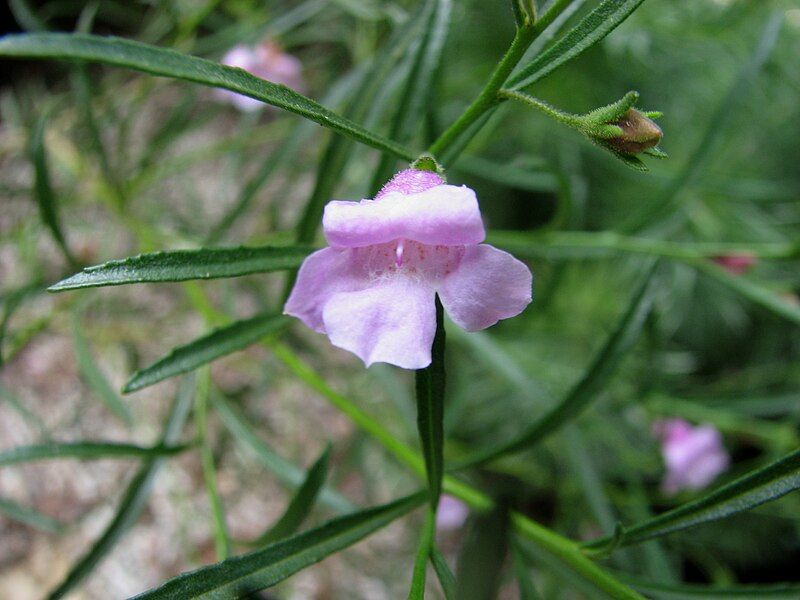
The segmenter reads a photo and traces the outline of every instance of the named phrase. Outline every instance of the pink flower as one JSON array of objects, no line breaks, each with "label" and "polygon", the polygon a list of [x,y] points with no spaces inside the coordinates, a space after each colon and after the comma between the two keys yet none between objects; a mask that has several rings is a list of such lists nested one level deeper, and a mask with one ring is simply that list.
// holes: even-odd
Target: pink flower
[{"label": "pink flower", "polygon": [[507,253],[480,242],[486,237],[475,193],[467,187],[447,185],[436,173],[407,169],[395,175],[373,199],[359,202],[332,201],[324,208],[323,227],[329,246],[310,255],[300,268],[295,286],[283,311],[298,318],[315,331],[327,334],[332,344],[356,354],[368,365],[382,361],[407,369],[422,369],[431,363],[431,348],[436,326],[434,297],[436,293],[453,321],[468,332],[483,329],[503,319],[518,315],[532,300],[532,276],[527,266]]},{"label": "pink flower", "polygon": [[733,275],[740,275],[746,272],[757,263],[757,258],[751,254],[745,253],[740,253],[738,254],[731,254],[714,257],[712,260]]},{"label": "pink flower", "polygon": [[447,494],[443,494],[440,499],[437,510],[436,517],[436,528],[440,530],[453,530],[458,529],[464,525],[469,513],[469,508],[465,503]]},{"label": "pink flower", "polygon": [[[253,48],[242,45],[235,46],[223,56],[221,63],[230,66],[241,68],[260,78],[267,80],[271,82],[284,85],[302,93],[305,88],[301,62],[295,57],[285,53],[276,43],[268,41]],[[240,110],[247,112],[258,110],[268,105],[258,100],[227,90],[215,90],[217,97],[222,100],[230,103]]]},{"label": "pink flower", "polygon": [[667,472],[662,484],[663,493],[672,495],[683,489],[694,490],[704,488],[729,467],[730,458],[722,443],[722,437],[719,431],[711,425],[703,425],[694,427],[688,422],[682,419],[669,419],[655,424],[655,431],[662,441],[661,450],[666,466]]}]

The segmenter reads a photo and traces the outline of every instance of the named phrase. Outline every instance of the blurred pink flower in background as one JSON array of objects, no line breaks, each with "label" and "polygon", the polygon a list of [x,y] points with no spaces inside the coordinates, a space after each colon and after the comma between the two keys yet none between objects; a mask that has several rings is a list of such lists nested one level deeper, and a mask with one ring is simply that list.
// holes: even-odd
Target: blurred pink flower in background
[{"label": "blurred pink flower in background", "polygon": [[654,431],[661,441],[661,452],[666,466],[667,472],[662,483],[664,493],[671,495],[683,489],[696,490],[708,486],[718,475],[727,470],[730,464],[730,458],[723,444],[722,436],[718,430],[710,425],[693,426],[685,420],[677,418],[655,422]]},{"label": "blurred pink flower in background", "polygon": [[440,176],[432,172],[408,169],[396,174],[372,200],[331,202],[324,208],[323,227],[329,246],[310,255],[300,268],[295,286],[283,311],[298,318],[315,331],[327,334],[332,344],[358,355],[368,366],[375,362],[384,362],[408,369],[421,369],[431,364],[431,348],[436,328],[435,295],[438,294],[445,309],[455,323],[469,332],[483,329],[522,312],[532,299],[532,275],[527,266],[509,254],[482,242],[486,235],[474,191],[464,186],[446,185]]},{"label": "blurred pink flower in background", "polygon": [[757,258],[751,254],[745,253],[731,254],[714,257],[712,260],[731,274],[736,275],[740,275],[746,272],[757,263]]},{"label": "blurred pink flower in background", "polygon": [[447,494],[443,494],[440,499],[436,516],[436,528],[439,530],[453,530],[461,528],[464,524],[469,514],[469,508],[465,503],[458,499]]},{"label": "blurred pink flower in background", "polygon": [[[278,84],[282,84],[301,93],[305,92],[305,83],[302,73],[302,64],[299,59],[284,52],[279,45],[271,41],[266,41],[253,48],[243,45],[238,45],[229,50],[222,58],[220,62],[224,65],[241,68],[260,78]],[[228,90],[215,90],[217,97],[222,100],[230,103],[240,110],[247,112],[258,110],[270,106],[260,101]]]}]

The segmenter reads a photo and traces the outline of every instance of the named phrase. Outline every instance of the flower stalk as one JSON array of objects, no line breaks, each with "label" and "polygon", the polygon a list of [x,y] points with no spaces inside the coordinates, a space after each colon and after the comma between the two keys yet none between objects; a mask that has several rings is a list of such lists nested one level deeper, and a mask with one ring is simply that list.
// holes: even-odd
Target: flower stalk
[{"label": "flower stalk", "polygon": [[634,155],[644,153],[657,158],[667,157],[657,146],[663,136],[663,131],[652,121],[662,115],[657,111],[639,111],[633,107],[639,98],[638,92],[630,91],[618,101],[583,114],[574,114],[563,111],[526,93],[502,88],[497,95],[504,100],[514,100],[539,111],[559,122],[576,130],[596,144],[610,151],[632,166],[639,168],[644,167]]},{"label": "flower stalk", "polygon": [[[556,0],[550,8],[537,20],[533,12],[527,16],[531,17],[518,22],[515,35],[509,48],[492,73],[484,88],[458,119],[451,124],[429,147],[428,152],[441,162],[445,152],[477,121],[503,101],[498,93],[537,36],[544,31],[573,0]],[[449,162],[453,162],[457,156],[448,156]],[[522,2],[531,5],[534,3]]]}]

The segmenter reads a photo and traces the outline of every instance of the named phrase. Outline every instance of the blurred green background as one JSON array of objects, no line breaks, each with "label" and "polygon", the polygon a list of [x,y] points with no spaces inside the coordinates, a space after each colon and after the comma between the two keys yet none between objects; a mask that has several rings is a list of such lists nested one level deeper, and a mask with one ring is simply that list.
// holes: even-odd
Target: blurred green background
[{"label": "blurred green background", "polygon": [[[67,246],[78,264],[94,264],[147,251],[218,245],[285,243],[312,189],[331,133],[276,110],[242,114],[201,87],[107,67],[50,62],[4,61],[0,97],[0,287],[3,366],[0,375],[0,450],[44,440],[113,439],[149,444],[155,439],[177,385],[170,381],[118,401],[111,400],[130,373],[207,331],[215,311],[242,318],[280,303],[284,277],[274,274],[193,284],[152,284],[48,296],[42,288],[74,271],[41,221],[35,199],[31,144],[39,127]],[[641,107],[663,111],[665,161],[645,158],[649,173],[634,171],[567,128],[523,107],[503,104],[449,172],[447,180],[475,188],[490,230],[611,232],[676,243],[793,244],[800,234],[800,4],[750,0],[649,0],[609,37],[531,88],[534,95],[572,113],[584,113],[638,89]],[[471,480],[570,538],[589,539],[688,500],[693,494],[665,497],[658,488],[664,469],[650,426],[659,418],[678,416],[719,427],[734,463],[721,483],[797,448],[800,419],[799,321],[781,317],[720,280],[669,256],[659,266],[657,300],[639,341],[583,416],[533,449],[469,474]],[[535,277],[535,301],[522,316],[475,335],[449,329],[446,426],[453,454],[509,439],[562,397],[580,378],[626,308],[649,256],[619,250],[619,243],[592,249],[543,243],[517,254],[529,260]],[[217,60],[236,43],[274,39],[303,62],[309,96],[344,114],[363,91],[357,80],[416,3],[357,0],[282,2],[248,0],[103,2],[8,2],[20,29],[76,30],[119,35]],[[265,348],[255,347],[217,362],[211,369],[211,393],[232,407],[261,445],[258,452],[213,409],[208,420],[220,491],[233,538],[253,537],[282,512],[291,489],[265,457],[275,453],[305,470],[329,438],[334,442],[332,484],[356,504],[386,501],[413,488],[413,479],[292,374]],[[0,469],[0,497],[14,505],[0,512],[0,597],[37,598],[56,584],[107,523],[136,464],[107,460],[97,463],[53,462]],[[800,581],[800,499],[794,494],[737,517],[619,552],[607,564],[633,577],[672,584]],[[123,598],[181,572],[214,560],[213,541],[198,455],[169,459],[144,516],[74,597]],[[477,94],[514,33],[508,2],[456,1],[442,65],[427,113],[420,115],[415,147],[424,148]],[[418,515],[276,587],[280,598],[394,598],[406,595],[419,520]],[[415,443],[413,381],[408,373],[380,365],[369,369],[297,324],[285,339],[332,384],[411,443]],[[800,274],[796,252],[779,260],[760,259],[742,278],[797,311]],[[387,134],[405,66],[400,61],[353,119]],[[379,155],[371,149],[354,145],[332,197],[366,198]],[[544,598],[591,598],[540,557],[532,576]],[[450,533],[442,543],[454,561],[465,533]],[[501,597],[516,597],[509,573],[501,578]],[[572,22],[597,3],[581,1]],[[332,508],[322,504],[313,515],[320,523]]]}]

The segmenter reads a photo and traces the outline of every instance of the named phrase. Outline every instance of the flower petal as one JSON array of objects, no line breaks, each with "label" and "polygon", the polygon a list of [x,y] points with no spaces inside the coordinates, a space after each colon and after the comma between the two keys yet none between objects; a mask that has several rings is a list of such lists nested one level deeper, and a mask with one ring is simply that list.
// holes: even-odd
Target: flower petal
[{"label": "flower petal", "polygon": [[376,195],[375,200],[379,199],[392,192],[397,192],[408,195],[419,193],[433,187],[444,184],[444,180],[436,173],[428,171],[412,169],[405,169],[395,174],[381,189]]},{"label": "flower petal", "polygon": [[361,289],[369,283],[363,272],[352,260],[351,251],[347,249],[324,248],[313,253],[306,258],[299,270],[295,284],[284,308],[284,313],[301,319],[307,326],[321,333],[326,332],[322,316],[324,306],[336,293]]},{"label": "flower petal", "polygon": [[364,200],[360,202],[332,201],[326,205],[323,220],[324,232],[330,246],[347,247],[358,247],[382,243],[404,238],[431,245],[446,245],[479,244],[486,236],[474,191],[464,186],[438,185],[424,191],[406,195],[400,192],[388,192],[378,200]]},{"label": "flower petal", "polygon": [[431,363],[431,349],[436,327],[434,294],[432,288],[403,277],[379,279],[369,287],[359,291],[339,293],[328,301],[323,310],[324,325],[332,344],[352,352],[361,358],[367,366],[377,362],[384,362],[408,369],[424,368]]},{"label": "flower petal", "polygon": [[457,270],[446,277],[438,290],[443,306],[454,322],[467,331],[476,331],[489,327],[499,320],[519,315],[532,300],[532,274],[526,265],[509,254],[486,244],[467,247]]}]

